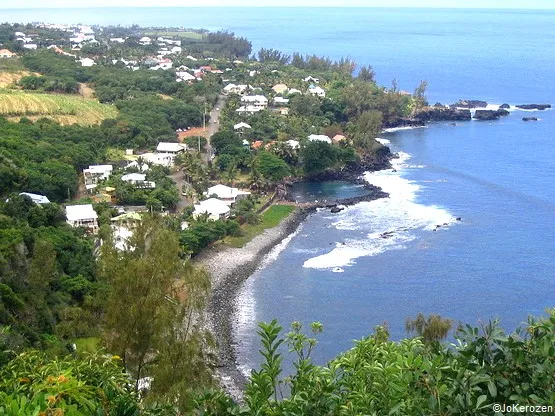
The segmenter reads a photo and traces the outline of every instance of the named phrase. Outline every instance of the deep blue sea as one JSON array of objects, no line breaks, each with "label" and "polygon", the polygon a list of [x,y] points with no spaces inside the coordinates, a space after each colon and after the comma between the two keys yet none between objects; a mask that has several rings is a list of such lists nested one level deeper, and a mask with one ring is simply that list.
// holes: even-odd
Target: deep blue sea
[{"label": "deep blue sea", "polygon": [[[435,313],[475,325],[498,317],[507,330],[512,330],[532,314],[541,315],[546,307],[555,307],[555,111],[525,112],[512,108],[510,116],[494,122],[437,123],[424,128],[384,133],[380,139],[400,155],[393,170],[366,175],[368,180],[390,193],[390,198],[355,205],[336,215],[324,210],[313,215],[266,259],[264,266],[245,284],[238,301],[236,336],[240,364],[247,369],[259,363],[256,322],[276,318],[285,325],[294,320],[322,322],[325,329],[315,353],[316,360],[321,363],[353,345],[352,341],[371,333],[373,327],[386,322],[394,339],[404,337],[404,318],[420,313]],[[252,40],[254,51],[263,46],[290,52],[314,53],[335,58],[347,56],[374,67],[379,82],[388,86],[394,77],[402,89],[412,91],[421,79],[427,79],[429,101],[451,103],[461,98],[488,100],[490,104],[555,103],[555,11],[392,9],[259,9],[116,9],[41,11],[0,10],[1,21],[38,21],[197,27],[227,29]],[[353,196],[361,190],[338,183],[321,188],[315,185],[306,186],[312,195]],[[540,117],[538,122],[522,122],[524,116]]]}]

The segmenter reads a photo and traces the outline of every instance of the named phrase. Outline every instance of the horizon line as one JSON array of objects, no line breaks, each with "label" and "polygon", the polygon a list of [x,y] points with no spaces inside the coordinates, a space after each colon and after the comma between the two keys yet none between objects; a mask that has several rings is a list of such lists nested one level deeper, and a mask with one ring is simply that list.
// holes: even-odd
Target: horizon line
[{"label": "horizon line", "polygon": [[100,9],[104,8],[117,9],[128,9],[145,8],[149,9],[172,8],[194,9],[211,8],[250,9],[255,8],[259,9],[268,8],[280,8],[284,9],[291,8],[300,8],[323,9],[329,8],[370,9],[425,9],[448,10],[520,10],[553,11],[555,8],[535,7],[486,7],[479,7],[473,6],[469,7],[461,6],[428,6],[424,5],[420,6],[372,6],[350,5],[329,5],[319,6],[297,5],[280,6],[278,5],[254,5],[246,6],[220,5],[182,6],[168,5],[152,6],[148,5],[126,6],[113,6],[105,5],[93,6],[49,7],[0,7],[0,10],[44,10],[77,9]]}]

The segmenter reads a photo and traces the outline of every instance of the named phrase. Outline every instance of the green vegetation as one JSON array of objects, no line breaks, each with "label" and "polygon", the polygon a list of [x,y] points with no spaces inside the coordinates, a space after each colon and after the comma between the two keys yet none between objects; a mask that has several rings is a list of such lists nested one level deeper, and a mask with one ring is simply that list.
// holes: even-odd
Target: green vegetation
[{"label": "green vegetation", "polygon": [[117,109],[113,106],[102,104],[95,100],[91,99],[87,99],[77,96],[57,94],[46,94],[7,90],[0,90],[0,115],[6,117],[17,119],[23,117],[33,120],[43,117],[49,118],[63,125],[75,124],[90,125],[95,125],[106,119],[116,117],[117,113]]},{"label": "green vegetation", "polygon": [[243,235],[234,237],[228,237],[223,241],[232,247],[242,247],[255,237],[263,232],[267,229],[275,227],[281,223],[281,221],[288,217],[295,209],[295,207],[291,205],[273,205],[261,215],[260,222],[256,224],[247,224],[242,229]]},{"label": "green vegetation", "polygon": [[164,30],[148,30],[144,32],[144,36],[157,37],[165,37],[173,39],[176,38],[190,40],[200,41],[206,38],[206,34],[205,33],[193,31]]}]

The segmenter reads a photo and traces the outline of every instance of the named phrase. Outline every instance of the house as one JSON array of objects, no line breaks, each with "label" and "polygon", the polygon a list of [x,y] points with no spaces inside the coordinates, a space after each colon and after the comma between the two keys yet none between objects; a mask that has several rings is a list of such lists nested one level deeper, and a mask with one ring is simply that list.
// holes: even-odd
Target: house
[{"label": "house", "polygon": [[250,148],[250,142],[248,140],[244,139],[242,141],[242,146],[246,148]]},{"label": "house", "polygon": [[167,153],[171,154],[176,155],[183,152],[187,150],[187,145],[185,144],[169,142],[159,142],[156,150],[160,153]]},{"label": "house", "polygon": [[282,97],[275,97],[273,100],[276,105],[284,105],[288,104],[290,100]]},{"label": "house", "polygon": [[338,134],[332,138],[332,142],[335,143],[339,143],[339,142],[347,140],[347,138],[345,136]]},{"label": "house", "polygon": [[82,227],[86,228],[89,232],[96,233],[98,230],[98,216],[96,212],[93,208],[92,204],[87,204],[83,205],[70,205],[66,206],[66,214],[67,222],[70,226],[75,227]]},{"label": "house", "polygon": [[84,169],[83,172],[85,182],[85,186],[87,190],[95,188],[100,181],[104,180],[109,178],[113,170],[113,165],[90,165],[88,169]]},{"label": "house", "polygon": [[176,73],[176,80],[177,82],[192,81],[196,80],[196,77],[192,75],[187,72],[181,71],[177,72]]},{"label": "house", "polygon": [[25,44],[24,43],[23,48],[31,50],[35,50],[39,47],[38,46],[37,44],[27,43],[29,44]]},{"label": "house", "polygon": [[283,94],[287,92],[288,90],[288,88],[286,84],[277,84],[273,86],[272,89],[276,94]]},{"label": "house", "polygon": [[185,58],[190,60],[193,61],[197,61],[199,60],[190,55],[189,55]]},{"label": "house", "polygon": [[179,46],[174,46],[173,48],[172,46],[171,53],[174,54],[178,54],[182,52],[182,48]]},{"label": "house", "polygon": [[294,88],[291,88],[290,90],[289,88],[288,95],[301,94],[302,94],[302,91]]},{"label": "house", "polygon": [[278,110],[281,115],[285,115],[285,116],[289,115],[289,108],[286,107],[282,107],[278,109]]},{"label": "house", "polygon": [[247,90],[248,86],[246,85],[236,85],[232,83],[227,85],[223,88],[223,93],[226,94],[232,93],[237,94],[242,94]]},{"label": "house", "polygon": [[144,172],[149,170],[149,168],[148,164],[145,163],[139,164],[138,161],[132,161],[132,162],[125,166],[125,170],[134,169],[138,169],[136,170]]},{"label": "house", "polygon": [[110,38],[110,42],[115,43],[123,44],[125,41],[125,39],[123,38]]},{"label": "house", "polygon": [[245,129],[251,129],[251,126],[248,124],[244,122],[240,122],[240,123],[234,125],[234,130]]},{"label": "house", "polygon": [[230,213],[230,209],[228,205],[220,200],[215,198],[211,198],[200,202],[196,205],[193,213],[193,217],[196,218],[199,216],[208,214],[208,219],[215,220],[224,219],[228,218]]},{"label": "house", "polygon": [[0,58],[12,58],[17,56],[18,55],[12,52],[7,49],[0,49]]},{"label": "house", "polygon": [[50,203],[50,200],[45,196],[38,194],[30,193],[26,192],[22,192],[18,195],[27,196],[36,204],[46,204]]},{"label": "house", "polygon": [[261,95],[255,95],[251,96],[245,96],[241,97],[241,103],[242,103],[255,107],[262,109],[264,109],[268,107],[268,100],[265,96]]},{"label": "house", "polygon": [[152,39],[149,37],[145,37],[147,36],[140,38],[138,42],[139,44],[144,46],[149,45],[152,43]]},{"label": "house", "polygon": [[299,142],[299,141],[290,139],[292,140],[287,140],[286,143],[294,150],[298,149],[300,147]]},{"label": "house", "polygon": [[209,188],[204,194],[210,197],[214,196],[228,205],[232,205],[237,201],[250,195],[250,192],[246,191],[242,191],[237,188],[230,187],[222,184],[219,184]]},{"label": "house", "polygon": [[257,107],[250,105],[248,106],[242,106],[235,110],[236,112],[241,113],[253,114],[263,110],[263,108]]},{"label": "house", "polygon": [[132,173],[121,176],[121,181],[127,182],[133,185],[138,188],[151,189],[155,188],[156,186],[155,182],[150,181],[146,181],[146,175],[139,173]]},{"label": "house", "polygon": [[319,78],[315,78],[311,76],[309,76],[305,78],[304,77],[303,81],[308,82],[320,83],[319,82]]},{"label": "house", "polygon": [[255,141],[254,141],[251,146],[254,149],[258,149],[262,147],[263,145],[263,141],[259,140]]},{"label": "house", "polygon": [[332,141],[328,136],[324,135],[318,135],[312,134],[308,136],[308,140],[311,141],[321,141],[330,144],[332,143]]},{"label": "house", "polygon": [[325,90],[318,86],[311,85],[308,90],[309,93],[316,96],[321,97],[325,97],[326,95]]},{"label": "house", "polygon": [[139,156],[144,159],[146,163],[147,162],[154,165],[158,165],[168,167],[174,166],[173,165],[175,154],[169,153],[144,153]]},{"label": "house", "polygon": [[17,37],[26,37],[25,33],[17,31],[18,32],[16,32],[13,34]]},{"label": "house", "polygon": [[89,58],[84,58],[78,61],[79,62],[80,62],[83,67],[90,67],[96,64],[94,60]]},{"label": "house", "polygon": [[111,218],[114,244],[115,248],[121,251],[129,250],[133,250],[129,243],[134,231],[141,222],[142,220],[142,214],[138,212],[128,212]]}]

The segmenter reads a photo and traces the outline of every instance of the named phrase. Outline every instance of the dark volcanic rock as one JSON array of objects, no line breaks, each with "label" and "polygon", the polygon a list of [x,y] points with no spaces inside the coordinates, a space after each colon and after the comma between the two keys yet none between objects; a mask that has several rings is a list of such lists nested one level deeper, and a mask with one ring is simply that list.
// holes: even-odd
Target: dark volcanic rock
[{"label": "dark volcanic rock", "polygon": [[522,118],[522,121],[538,121],[538,118],[536,117],[526,117]]},{"label": "dark volcanic rock", "polygon": [[502,104],[499,108],[500,109],[510,109],[510,105],[506,103]]},{"label": "dark volcanic rock", "polygon": [[465,121],[471,119],[471,114],[470,110],[466,109],[442,108],[427,108],[416,114],[415,119],[423,122],[438,121]]},{"label": "dark volcanic rock", "polygon": [[502,117],[507,116],[511,113],[505,109],[501,109],[501,108],[496,111],[499,115],[500,116]]},{"label": "dark volcanic rock", "polygon": [[550,104],[525,104],[523,105],[517,105],[516,107],[521,109],[528,110],[544,110],[552,107],[551,106]]},{"label": "dark volcanic rock", "polygon": [[473,118],[477,120],[486,121],[499,119],[501,116],[505,116],[509,114],[509,112],[505,110],[501,109],[499,110],[476,110]]},{"label": "dark volcanic rock", "polygon": [[344,208],[336,206],[335,206],[331,208],[330,212],[333,213],[337,213],[341,212]]},{"label": "dark volcanic rock", "polygon": [[398,119],[389,123],[384,124],[383,128],[411,127],[421,127],[425,125],[424,121],[414,119],[406,118],[398,118]]},{"label": "dark volcanic rock", "polygon": [[478,100],[459,100],[450,107],[467,108],[465,109],[481,108],[486,107],[488,103],[484,101]]}]

